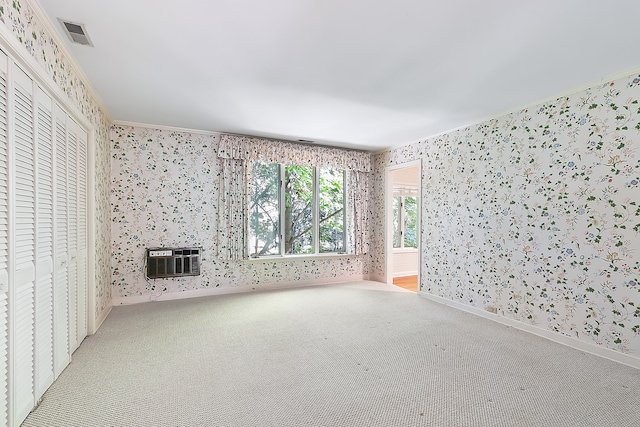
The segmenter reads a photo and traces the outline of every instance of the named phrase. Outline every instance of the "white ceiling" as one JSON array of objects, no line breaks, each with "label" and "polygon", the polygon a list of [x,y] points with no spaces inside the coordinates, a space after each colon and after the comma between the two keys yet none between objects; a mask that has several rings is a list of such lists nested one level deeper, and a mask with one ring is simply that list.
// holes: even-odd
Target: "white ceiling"
[{"label": "white ceiling", "polygon": [[640,39],[640,0],[547,0],[525,1],[503,0],[209,0],[39,0],[54,26],[63,34],[57,17],[84,24],[95,48],[65,43],[115,120],[174,127],[296,140],[301,139],[332,145],[373,150],[410,143],[574,90],[640,66],[638,43]]}]

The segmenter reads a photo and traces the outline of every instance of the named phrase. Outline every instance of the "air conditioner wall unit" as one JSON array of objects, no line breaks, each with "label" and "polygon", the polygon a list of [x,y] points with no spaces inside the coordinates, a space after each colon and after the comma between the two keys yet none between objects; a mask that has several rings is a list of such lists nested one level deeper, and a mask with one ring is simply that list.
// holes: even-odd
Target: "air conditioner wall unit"
[{"label": "air conditioner wall unit", "polygon": [[200,263],[202,248],[198,247],[185,247],[181,248],[148,248],[146,251],[146,276],[153,279],[162,278],[190,276],[195,276],[200,275]]}]

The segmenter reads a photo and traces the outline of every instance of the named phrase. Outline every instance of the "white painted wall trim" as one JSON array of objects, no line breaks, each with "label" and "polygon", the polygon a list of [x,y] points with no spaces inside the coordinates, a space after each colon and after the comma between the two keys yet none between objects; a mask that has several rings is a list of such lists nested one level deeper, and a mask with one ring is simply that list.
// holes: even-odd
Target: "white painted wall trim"
[{"label": "white painted wall trim", "polygon": [[260,291],[276,290],[312,286],[317,286],[344,283],[367,280],[363,275],[356,275],[352,276],[347,276],[331,279],[318,279],[302,281],[252,285],[248,286],[226,287],[205,288],[180,292],[174,292],[157,295],[144,295],[124,297],[116,297],[112,299],[113,306],[124,305],[128,305],[156,301],[165,301],[208,296],[245,293]]},{"label": "white painted wall trim", "polygon": [[535,326],[524,323],[492,313],[435,295],[420,290],[418,294],[422,297],[438,303],[458,309],[502,324],[508,326],[539,336],[569,347],[638,369],[640,369],[640,358],[602,347],[592,343],[586,342]]},{"label": "white painted wall trim", "polygon": [[[417,198],[418,202],[417,223],[418,228],[417,233],[417,240],[418,246],[415,250],[419,253],[421,252],[422,230],[422,169],[422,159],[415,160],[400,164],[396,164],[385,167],[383,184],[384,192],[384,240],[383,238],[385,266],[384,277],[383,283],[392,284],[393,280],[393,255],[394,251],[393,244],[393,231],[391,226],[393,213],[393,189],[390,180],[390,172],[399,169],[417,166],[419,168],[418,179],[418,191]],[[420,276],[421,266],[421,258],[418,253],[418,276]]]},{"label": "white painted wall trim", "polygon": [[389,148],[385,148],[372,152],[373,155],[381,154],[406,147],[416,143],[423,142],[470,127],[475,127],[480,124],[512,113],[555,101],[560,98],[569,96],[589,89],[602,84],[640,73],[640,65],[626,70],[603,76],[598,80],[594,80],[590,82],[576,86],[571,89],[567,89],[554,95],[525,104],[519,107],[496,113],[463,125],[456,127],[412,141],[406,142]]},{"label": "white painted wall trim", "polygon": [[[98,105],[98,106],[105,114],[107,120],[112,123],[112,118],[103,101],[93,87],[90,81],[69,50],[66,44],[63,40],[60,32],[60,28],[56,27],[56,24],[51,22],[46,14],[43,10],[38,1],[31,1],[27,1],[39,23],[43,25],[48,35],[52,37],[58,48],[62,53],[64,57],[68,62],[73,71],[84,84],[86,88]],[[90,128],[86,124],[84,128]],[[80,116],[84,118],[85,115]]]},{"label": "white painted wall trim", "polygon": [[149,124],[125,121],[116,120],[112,122],[113,125],[122,126],[141,128],[145,128],[157,130],[162,130],[172,132],[188,133],[192,133],[213,136],[221,135],[221,132],[208,131],[168,126],[163,125]]},{"label": "white painted wall trim", "polygon": [[84,129],[89,133],[93,129],[93,125],[82,112],[68,97],[56,83],[42,69],[40,64],[31,56],[26,53],[23,46],[16,40],[14,35],[7,30],[4,26],[0,25],[0,45],[3,49],[12,59],[17,64],[44,90],[59,104],[63,107],[74,120]]},{"label": "white painted wall trim", "polygon": [[102,324],[111,312],[113,306],[109,304],[109,306],[105,308],[101,314],[95,319],[93,325],[95,329],[89,334],[94,334]]},{"label": "white painted wall trim", "polygon": [[409,276],[417,276],[418,274],[418,270],[414,270],[412,271],[406,271],[394,272],[393,274],[393,278]]},{"label": "white painted wall trim", "polygon": [[96,293],[96,287],[97,283],[96,274],[98,270],[96,264],[96,223],[97,213],[96,206],[97,202],[96,197],[96,183],[94,170],[96,170],[96,132],[94,126],[88,128],[87,137],[87,197],[87,273],[87,304],[88,308],[87,331],[87,335],[94,335],[102,322],[98,322],[95,314],[97,302]]}]

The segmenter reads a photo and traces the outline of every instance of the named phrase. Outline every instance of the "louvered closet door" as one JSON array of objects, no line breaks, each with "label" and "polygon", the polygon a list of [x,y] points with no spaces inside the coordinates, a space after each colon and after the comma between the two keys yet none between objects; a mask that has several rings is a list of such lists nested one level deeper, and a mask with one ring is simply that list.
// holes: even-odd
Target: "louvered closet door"
[{"label": "louvered closet door", "polygon": [[68,205],[68,258],[69,314],[69,350],[71,354],[79,347],[78,334],[78,313],[77,309],[78,295],[78,283],[77,279],[78,273],[78,204],[78,180],[77,171],[78,163],[77,159],[78,145],[78,132],[77,125],[71,119],[67,119],[67,149],[68,183],[67,187],[68,191],[67,195]]},{"label": "louvered closet door", "polygon": [[55,238],[54,242],[55,258],[54,305],[54,354],[55,376],[58,377],[70,361],[69,332],[69,302],[68,263],[68,225],[67,174],[68,170],[67,163],[67,139],[66,126],[67,114],[56,104],[55,111],[55,197],[55,210],[54,214],[55,228]]},{"label": "louvered closet door", "polygon": [[9,231],[8,224],[9,215],[8,206],[8,143],[7,124],[8,120],[7,109],[7,69],[8,59],[6,55],[0,51],[0,425],[7,425],[8,421],[8,314],[8,274],[9,270],[8,255],[8,235]]},{"label": "louvered closet door", "polygon": [[34,405],[34,345],[35,243],[35,187],[34,166],[35,160],[33,122],[33,85],[31,79],[18,67],[14,65],[13,80],[13,155],[14,167],[13,200],[14,229],[13,238],[13,293],[10,305],[11,335],[12,389],[11,398],[13,405],[13,420],[19,422],[26,417]]},{"label": "louvered closet door", "polygon": [[35,400],[39,399],[54,381],[53,348],[53,214],[54,210],[53,201],[54,182],[53,169],[53,122],[52,99],[37,87],[36,94],[36,201],[36,278],[35,301]]},{"label": "louvered closet door", "polygon": [[78,190],[77,243],[78,248],[77,255],[77,302],[76,306],[77,320],[77,345],[79,345],[86,336],[88,324],[87,307],[88,303],[87,298],[87,292],[88,276],[87,265],[87,200],[87,133],[83,130],[78,128],[77,138],[78,148],[78,159],[77,166]]}]

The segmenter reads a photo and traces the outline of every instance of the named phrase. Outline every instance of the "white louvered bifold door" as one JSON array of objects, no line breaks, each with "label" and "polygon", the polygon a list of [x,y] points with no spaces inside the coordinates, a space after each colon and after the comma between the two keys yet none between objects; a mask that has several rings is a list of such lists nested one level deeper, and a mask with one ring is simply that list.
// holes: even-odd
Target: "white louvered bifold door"
[{"label": "white louvered bifold door", "polygon": [[8,59],[6,55],[0,51],[0,426],[8,425],[8,308],[9,262],[8,258],[9,238],[9,231],[8,222],[9,218],[8,203],[8,141],[7,124],[8,120],[7,109],[7,79]]},{"label": "white louvered bifold door", "polygon": [[67,114],[56,104],[55,111],[55,195],[54,199],[55,207],[54,217],[55,237],[54,243],[55,261],[54,302],[54,355],[55,373],[56,379],[70,362],[69,331],[69,314],[68,253],[68,217],[67,210],[68,206],[67,193],[67,141],[66,126]]},{"label": "white louvered bifold door", "polygon": [[37,87],[36,94],[36,201],[36,278],[35,301],[35,398],[37,401],[54,381],[53,343],[53,221],[53,195],[54,187],[53,164],[53,120],[52,99]]},{"label": "white louvered bifold door", "polygon": [[78,132],[77,125],[71,120],[67,118],[67,147],[68,183],[67,187],[68,191],[68,260],[69,307],[69,349],[71,354],[79,347],[78,334],[78,320],[77,303],[78,299],[77,294],[78,283],[77,279],[78,271],[77,267],[78,245],[78,177],[77,171],[78,163],[77,157],[78,147]]},{"label": "white louvered bifold door", "polygon": [[77,285],[77,302],[76,306],[77,320],[77,345],[79,345],[87,335],[88,319],[87,312],[88,273],[87,240],[87,211],[87,133],[78,127],[77,139],[78,147],[77,178],[78,178],[77,194],[78,192],[77,239],[77,270],[78,274]]},{"label": "white louvered bifold door", "polygon": [[12,417],[15,425],[25,418],[34,406],[34,344],[35,244],[35,179],[34,175],[35,155],[34,151],[33,84],[30,78],[18,67],[14,65],[13,74],[13,152],[14,178],[13,187],[13,237],[12,241],[13,253],[13,293],[10,304],[11,342],[11,378],[12,388],[11,398],[13,405]]},{"label": "white louvered bifold door", "polygon": [[88,143],[87,134],[39,83],[22,70],[12,59],[0,51],[0,426],[19,427],[44,393],[70,362],[72,354],[86,336],[88,323],[88,194],[87,187]]}]

